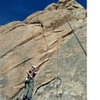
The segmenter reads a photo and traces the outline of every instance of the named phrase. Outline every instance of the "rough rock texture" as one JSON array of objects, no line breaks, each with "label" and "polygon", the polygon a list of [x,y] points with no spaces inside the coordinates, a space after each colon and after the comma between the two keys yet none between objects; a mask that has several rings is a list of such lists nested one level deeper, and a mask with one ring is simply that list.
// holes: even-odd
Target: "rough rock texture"
[{"label": "rough rock texture", "polygon": [[[19,21],[16,21],[12,22],[0,27],[0,100],[12,100],[19,96],[22,91],[24,84],[24,78],[26,77],[26,73],[25,71],[29,69],[33,64],[37,66],[39,70],[34,80],[33,100],[86,100],[86,56],[84,52],[85,51],[86,53],[86,10],[79,4],[74,0],[59,0],[57,4],[54,3],[48,6],[43,10],[45,11],[39,11],[27,17],[23,22]],[[77,38],[75,37],[74,33],[76,34]],[[81,43],[81,47],[79,43],[79,41]]]}]

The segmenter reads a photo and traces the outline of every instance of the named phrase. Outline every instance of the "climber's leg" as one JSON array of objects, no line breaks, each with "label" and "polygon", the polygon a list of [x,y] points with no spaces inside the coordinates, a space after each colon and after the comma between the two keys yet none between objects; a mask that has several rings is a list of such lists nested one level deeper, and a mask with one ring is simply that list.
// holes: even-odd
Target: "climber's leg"
[{"label": "climber's leg", "polygon": [[30,81],[29,78],[26,78],[25,81],[25,87],[23,93],[23,100],[26,100],[29,90],[30,87],[29,86]]},{"label": "climber's leg", "polygon": [[26,85],[29,84],[30,80],[27,76],[25,79],[25,87],[26,89]]},{"label": "climber's leg", "polygon": [[29,99],[30,100],[31,100],[33,92],[34,82],[31,78],[29,85],[29,91],[27,96]]},{"label": "climber's leg", "polygon": [[24,94],[23,96],[23,100],[26,100],[27,98]]}]

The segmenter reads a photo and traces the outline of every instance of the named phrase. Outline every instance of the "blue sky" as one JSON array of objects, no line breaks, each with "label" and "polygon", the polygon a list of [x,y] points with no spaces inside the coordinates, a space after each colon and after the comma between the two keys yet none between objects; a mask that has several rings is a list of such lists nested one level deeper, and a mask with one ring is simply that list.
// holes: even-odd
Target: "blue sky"
[{"label": "blue sky", "polygon": [[[51,3],[59,1],[57,0],[0,0],[0,25],[3,25],[12,21],[20,20],[21,21],[23,20],[28,16],[33,13],[37,11],[42,10],[48,5]],[[86,8],[86,0],[77,0],[77,2],[78,2]]]}]

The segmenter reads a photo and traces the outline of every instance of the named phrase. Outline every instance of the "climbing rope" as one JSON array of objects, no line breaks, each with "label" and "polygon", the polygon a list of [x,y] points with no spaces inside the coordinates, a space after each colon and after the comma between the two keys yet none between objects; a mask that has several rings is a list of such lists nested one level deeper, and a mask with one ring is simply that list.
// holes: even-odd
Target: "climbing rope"
[{"label": "climbing rope", "polygon": [[[75,33],[70,23],[67,18],[66,15],[65,16],[62,9],[62,13],[66,18],[67,19],[68,24],[72,31],[72,32],[74,35],[77,41],[77,40],[86,57],[87,56],[87,54],[79,39]],[[58,51],[58,34],[57,34],[57,76],[56,77],[58,77],[58,53],[60,52]],[[56,93],[58,95],[58,89],[56,89]],[[58,12],[60,16],[59,10]],[[67,23],[65,25],[67,26]],[[62,99],[62,96],[61,99]],[[59,17],[59,16],[58,17]],[[59,18],[58,18],[59,19]],[[58,97],[58,96],[57,97]]]},{"label": "climbing rope", "polygon": [[[57,67],[56,71],[57,69],[56,78],[58,78],[62,81],[58,75],[58,69],[59,63],[58,65],[59,61],[58,57],[59,53],[59,47],[58,49],[59,45],[59,40],[58,33],[56,33],[57,43],[56,58],[57,58],[56,61],[56,69]],[[58,92],[58,87],[56,87],[56,94],[57,100],[59,95]],[[58,19],[60,19],[60,16],[58,16]],[[61,100],[62,100],[62,96],[61,95]],[[57,16],[59,12],[60,11],[58,11]],[[59,15],[60,15],[60,14],[59,13]],[[61,85],[61,84],[60,83],[60,85]]]},{"label": "climbing rope", "polygon": [[[55,77],[58,77],[58,52],[59,54],[58,49],[58,34],[56,32],[57,36],[57,76]],[[58,99],[58,88],[56,88],[56,93]]]},{"label": "climbing rope", "polygon": [[[87,53],[86,52],[79,39],[75,33],[75,32],[70,23],[68,20],[68,17],[67,19],[66,14],[65,16],[62,9],[62,13],[66,18],[69,25],[72,30],[72,32],[74,35],[79,44],[85,55],[86,57],[87,55]],[[70,11],[70,12],[74,14],[75,17],[75,14],[74,13]],[[66,25],[66,24],[65,23],[65,25]]]},{"label": "climbing rope", "polygon": [[[66,17],[68,24],[72,30],[73,32],[72,32],[74,35],[77,41],[77,40],[82,50],[82,49],[85,55],[87,56],[87,54],[80,41],[79,39],[75,33],[69,21],[68,21],[68,19],[67,19],[66,15],[65,16],[62,9],[62,14]],[[58,42],[59,42],[59,39],[58,39],[58,34],[57,34],[57,73],[56,73],[56,77],[58,77],[58,56],[59,54],[58,53],[60,52],[58,51],[58,46],[59,45]],[[46,45],[47,49],[46,48],[45,59],[47,58],[47,52],[48,52],[48,44],[45,36],[44,33],[41,33],[43,35],[43,38],[44,38]],[[58,95],[58,87],[56,91],[56,93]],[[47,83],[51,82],[54,78]],[[66,26],[68,26],[65,24]],[[47,84],[46,82],[45,84]],[[29,89],[28,92],[29,92]],[[59,12],[58,13],[59,13]],[[60,14],[59,15],[60,15]],[[59,17],[59,16],[58,16]],[[58,18],[59,19],[59,18]],[[39,87],[40,88],[40,87]],[[58,96],[57,97],[58,97]]]}]

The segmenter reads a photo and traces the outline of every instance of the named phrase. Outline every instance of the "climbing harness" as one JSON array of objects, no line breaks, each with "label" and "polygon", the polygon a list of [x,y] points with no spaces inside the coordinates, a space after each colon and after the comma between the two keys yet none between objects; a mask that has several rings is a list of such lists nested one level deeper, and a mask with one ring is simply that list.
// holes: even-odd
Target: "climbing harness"
[{"label": "climbing harness", "polygon": [[87,56],[87,54],[85,50],[77,36],[73,30],[73,29],[70,23],[69,24],[69,20],[68,23],[73,32],[74,35],[80,46],[86,56]]}]

